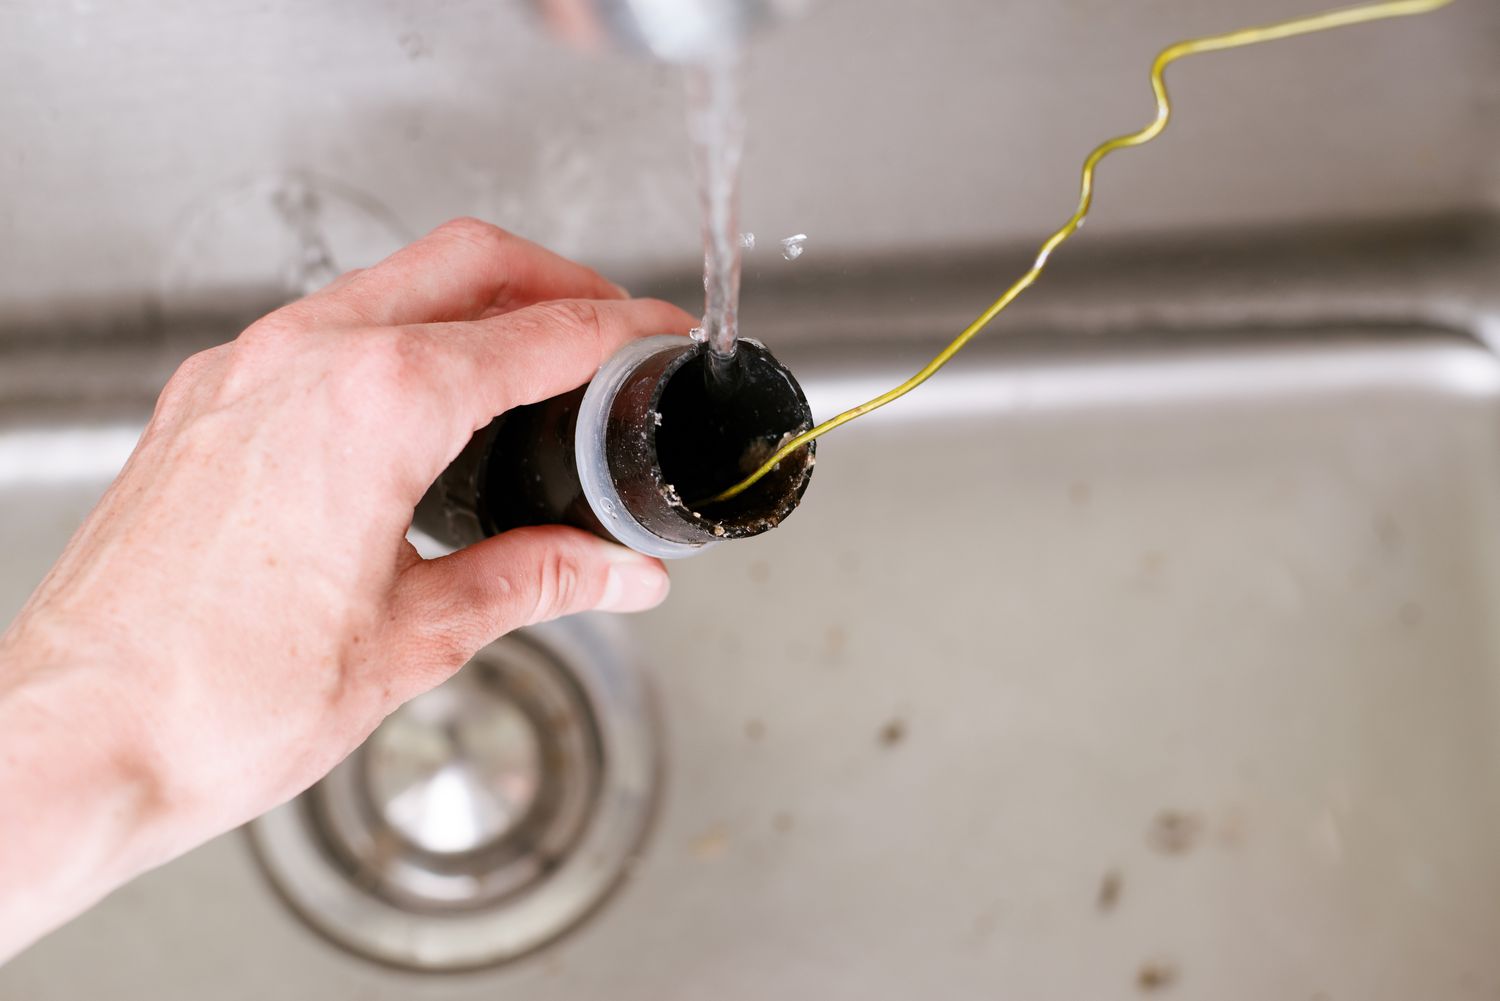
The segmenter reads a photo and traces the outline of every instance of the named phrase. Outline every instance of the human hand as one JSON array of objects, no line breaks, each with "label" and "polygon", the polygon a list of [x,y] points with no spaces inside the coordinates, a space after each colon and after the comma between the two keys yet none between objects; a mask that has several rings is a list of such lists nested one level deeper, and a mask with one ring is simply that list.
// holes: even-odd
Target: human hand
[{"label": "human hand", "polygon": [[669,587],[661,563],[561,525],[513,530],[440,559],[423,561],[404,538],[416,501],[475,431],[504,410],[573,389],[628,338],[689,330],[694,318],[667,303],[631,299],[593,272],[477,221],[458,219],[368,270],[357,271],[255,323],[233,342],[190,357],[170,380],[132,457],[0,643],[0,958],[132,876],[295,795],[327,772],[399,704],[446,679],[483,645],[513,628],[587,608],[630,612],[657,605]]}]

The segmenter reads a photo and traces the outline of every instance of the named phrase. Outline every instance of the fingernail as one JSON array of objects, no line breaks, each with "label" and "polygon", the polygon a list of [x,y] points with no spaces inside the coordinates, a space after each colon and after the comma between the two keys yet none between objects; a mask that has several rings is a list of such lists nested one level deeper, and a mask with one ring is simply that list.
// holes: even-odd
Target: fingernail
[{"label": "fingernail", "polygon": [[655,607],[664,599],[669,589],[670,581],[665,571],[656,562],[622,548],[621,554],[615,557],[607,575],[604,592],[595,607],[600,611],[621,612],[640,611]]}]

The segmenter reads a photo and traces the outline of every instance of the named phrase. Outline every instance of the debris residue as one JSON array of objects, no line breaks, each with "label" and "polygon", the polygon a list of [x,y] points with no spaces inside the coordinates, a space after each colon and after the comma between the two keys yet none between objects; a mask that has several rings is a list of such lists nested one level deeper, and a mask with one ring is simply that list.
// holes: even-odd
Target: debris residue
[{"label": "debris residue", "polygon": [[1143,964],[1137,974],[1137,986],[1143,992],[1152,992],[1168,988],[1177,981],[1179,973],[1175,965],[1166,960],[1154,959]]},{"label": "debris residue", "polygon": [[696,860],[709,861],[722,857],[728,850],[730,842],[729,832],[724,824],[716,824],[695,838],[690,845],[690,853]]},{"label": "debris residue", "polygon": [[417,61],[431,54],[430,48],[425,38],[419,32],[407,30],[398,37],[397,41],[409,60]]},{"label": "debris residue", "polygon": [[847,631],[843,626],[835,624],[827,627],[824,634],[823,652],[825,660],[830,661],[838,659],[845,649],[848,639]]},{"label": "debris residue", "polygon": [[883,746],[888,748],[897,746],[904,741],[907,733],[907,725],[901,718],[894,718],[886,723],[880,730],[878,736],[879,743]]},{"label": "debris residue", "polygon": [[1178,810],[1164,809],[1156,817],[1148,830],[1146,840],[1149,847],[1163,854],[1180,855],[1187,853],[1196,845],[1202,831],[1201,819],[1193,814]]},{"label": "debris residue", "polygon": [[1100,912],[1107,913],[1113,910],[1118,904],[1123,887],[1123,876],[1118,870],[1109,870],[1102,877],[1099,886],[1096,899],[1097,908]]}]

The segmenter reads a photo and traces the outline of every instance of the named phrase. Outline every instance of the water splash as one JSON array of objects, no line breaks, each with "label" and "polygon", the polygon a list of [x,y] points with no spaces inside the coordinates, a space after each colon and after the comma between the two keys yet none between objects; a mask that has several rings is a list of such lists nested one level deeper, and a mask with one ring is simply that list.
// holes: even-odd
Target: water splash
[{"label": "water splash", "polygon": [[799,258],[804,252],[808,236],[803,232],[780,240],[780,244],[782,256],[789,261],[793,261]]},{"label": "water splash", "polygon": [[315,188],[300,177],[292,176],[272,194],[272,204],[295,241],[294,255],[286,268],[283,279],[286,290],[292,297],[299,297],[320,289],[339,276],[340,270],[335,262],[321,221],[322,200]]},{"label": "water splash", "polygon": [[165,312],[173,317],[223,308],[226,292],[247,306],[294,299],[325,285],[346,268],[376,262],[416,237],[384,204],[370,195],[330,177],[299,171],[256,174],[194,194],[188,210],[173,231],[162,261],[156,289]]},{"label": "water splash", "polygon": [[739,244],[742,249],[754,249],[756,244],[756,238],[754,232],[745,232],[740,234],[739,239]]}]

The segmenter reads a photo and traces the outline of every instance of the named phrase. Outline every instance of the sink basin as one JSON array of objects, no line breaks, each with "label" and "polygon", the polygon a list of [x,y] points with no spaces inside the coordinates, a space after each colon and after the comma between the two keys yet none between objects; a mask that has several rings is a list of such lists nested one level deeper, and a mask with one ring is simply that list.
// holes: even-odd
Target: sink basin
[{"label": "sink basin", "polygon": [[[806,503],[780,530],[675,565],[672,599],[626,624],[660,704],[665,779],[657,819],[628,878],[595,915],[549,946],[495,969],[429,976],[371,964],[310,931],[273,891],[242,832],[231,833],[130,885],[0,969],[0,998],[433,999],[891,998],[1128,998],[1153,993],[1218,999],[1480,997],[1500,990],[1491,930],[1500,926],[1500,801],[1495,736],[1500,519],[1500,362],[1482,340],[1487,313],[1459,278],[1414,272],[1397,295],[1360,249],[1307,296],[1284,259],[1278,282],[1224,287],[1202,276],[1174,296],[1147,296],[1136,281],[1083,282],[1052,313],[1022,310],[1015,335],[984,338],[918,394],[826,438]],[[903,291],[853,270],[817,304],[795,289],[746,323],[795,369],[821,416],[908,375],[982,287],[956,276],[939,309],[916,278]],[[99,492],[150,401],[93,397],[41,423],[0,428],[0,622],[12,614]],[[41,450],[55,457],[43,474],[16,458]],[[812,321],[827,328],[818,340],[790,332]]]}]

